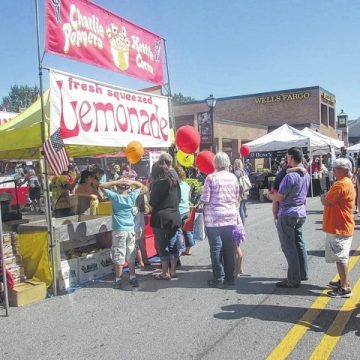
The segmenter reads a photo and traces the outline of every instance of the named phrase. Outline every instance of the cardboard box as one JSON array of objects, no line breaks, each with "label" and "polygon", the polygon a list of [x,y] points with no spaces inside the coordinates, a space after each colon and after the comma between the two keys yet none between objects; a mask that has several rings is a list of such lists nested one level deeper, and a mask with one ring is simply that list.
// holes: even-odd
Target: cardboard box
[{"label": "cardboard box", "polygon": [[[12,255],[14,256],[6,257],[5,258],[5,265],[7,268],[12,266],[15,265],[21,265],[22,263],[22,257],[19,255]],[[0,265],[2,264],[2,260],[0,258]]]},{"label": "cardboard box", "polygon": [[79,284],[78,267],[78,258],[74,258],[74,259],[65,260],[61,261],[60,268],[59,285],[59,289],[61,290],[70,288],[75,286]]},{"label": "cardboard box", "polygon": [[110,254],[110,249],[106,249],[104,250],[103,250],[98,253],[99,271],[99,277],[103,277],[112,273],[113,271],[113,263]]},{"label": "cardboard box", "polygon": [[26,305],[46,298],[47,294],[46,284],[42,282],[39,282],[31,280],[26,280],[25,282],[15,285],[13,289],[9,289],[9,302],[10,306],[14,306],[17,307]]},{"label": "cardboard box", "polygon": [[79,283],[81,284],[89,281],[94,280],[99,278],[99,270],[98,253],[93,253],[95,254],[91,254],[81,257],[78,258],[78,269]]}]

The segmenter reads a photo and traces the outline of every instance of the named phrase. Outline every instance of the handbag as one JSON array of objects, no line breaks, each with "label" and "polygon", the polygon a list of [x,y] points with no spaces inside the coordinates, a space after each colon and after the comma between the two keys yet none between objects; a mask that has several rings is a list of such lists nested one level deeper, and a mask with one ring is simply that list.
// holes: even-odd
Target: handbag
[{"label": "handbag", "polygon": [[249,191],[252,187],[252,186],[251,182],[247,174],[243,173],[243,175],[238,178],[239,184],[241,186],[243,193],[245,193]]},{"label": "handbag", "polygon": [[195,219],[196,212],[196,208],[191,206],[188,218],[186,219],[182,228],[185,231],[189,231],[189,232],[193,231]]},{"label": "handbag", "polygon": [[201,241],[205,239],[206,238],[205,225],[204,220],[204,216],[203,212],[196,212],[195,217],[195,219],[193,231],[193,239],[196,241]]},{"label": "handbag", "polygon": [[246,236],[244,227],[240,217],[238,213],[237,218],[237,224],[233,226],[232,233],[232,239],[233,243],[235,246],[239,246],[241,243],[245,241]]}]

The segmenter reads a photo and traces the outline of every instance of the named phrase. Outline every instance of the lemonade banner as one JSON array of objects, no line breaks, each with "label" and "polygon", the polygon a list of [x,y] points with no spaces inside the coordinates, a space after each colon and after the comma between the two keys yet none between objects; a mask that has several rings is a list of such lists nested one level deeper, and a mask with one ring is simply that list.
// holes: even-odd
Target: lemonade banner
[{"label": "lemonade banner", "polygon": [[50,70],[50,91],[51,95],[50,108],[50,134],[60,129],[60,135],[66,145],[88,145],[114,147],[125,147],[130,141],[137,140],[145,147],[170,147],[168,98],[160,95],[126,89],[70,74]]},{"label": "lemonade banner", "polygon": [[136,77],[146,81],[163,85],[163,69],[162,60],[161,37],[126,20],[106,10],[95,4],[85,0],[45,0],[45,10],[46,34],[45,47],[46,51],[102,67]]}]

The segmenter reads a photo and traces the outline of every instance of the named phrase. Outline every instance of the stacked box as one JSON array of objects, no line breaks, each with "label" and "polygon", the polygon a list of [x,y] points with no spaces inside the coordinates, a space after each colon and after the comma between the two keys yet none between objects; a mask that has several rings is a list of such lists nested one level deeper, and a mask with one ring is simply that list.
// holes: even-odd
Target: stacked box
[{"label": "stacked box", "polygon": [[60,290],[67,289],[75,286],[78,285],[79,281],[78,272],[78,258],[74,258],[76,259],[63,260],[61,261],[60,268],[59,286]]},{"label": "stacked box", "polygon": [[9,290],[9,302],[10,306],[23,306],[32,303],[36,301],[45,299],[47,294],[46,284],[42,282],[39,282],[31,280],[28,280],[20,284],[15,285],[14,288]]},{"label": "stacked box", "polygon": [[[6,269],[10,272],[13,277],[15,284],[18,284],[24,281],[25,279],[24,269],[22,265],[22,259],[20,255],[19,248],[19,243],[18,234],[15,232],[7,232],[3,234],[4,259]],[[0,259],[0,267],[3,265]]]},{"label": "stacked box", "polygon": [[106,249],[104,250],[103,250],[98,253],[99,271],[99,277],[103,277],[112,273],[113,271],[113,263],[110,254],[110,249]]},{"label": "stacked box", "polygon": [[95,253],[84,256],[78,258],[78,269],[79,283],[82,284],[92,280],[98,279],[99,277],[99,262],[98,253]]}]

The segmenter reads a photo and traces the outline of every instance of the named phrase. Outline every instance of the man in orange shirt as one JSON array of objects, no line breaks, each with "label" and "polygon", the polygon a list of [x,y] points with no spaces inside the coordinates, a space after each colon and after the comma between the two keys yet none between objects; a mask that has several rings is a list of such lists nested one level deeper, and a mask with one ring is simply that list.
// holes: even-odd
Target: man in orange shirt
[{"label": "man in orange shirt", "polygon": [[340,158],[335,160],[333,166],[334,176],[336,180],[334,184],[326,195],[321,195],[321,202],[324,206],[323,219],[323,230],[326,234],[326,239],[325,256],[326,262],[336,262],[340,280],[335,282],[331,281],[328,285],[334,289],[328,292],[328,296],[333,297],[341,297],[348,298],[352,296],[352,292],[348,280],[348,266],[349,256],[355,224],[353,214],[353,210],[355,198],[355,192],[352,180],[352,164],[347,158]]}]

